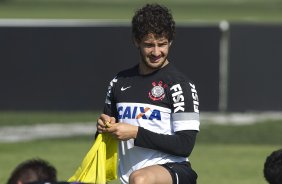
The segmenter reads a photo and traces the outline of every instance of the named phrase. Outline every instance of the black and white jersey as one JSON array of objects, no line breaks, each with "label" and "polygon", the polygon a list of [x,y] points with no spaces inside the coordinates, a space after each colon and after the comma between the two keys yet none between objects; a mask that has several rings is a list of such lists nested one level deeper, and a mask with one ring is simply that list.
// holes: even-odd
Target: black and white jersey
[{"label": "black and white jersey", "polygon": [[[177,131],[190,130],[199,131],[199,101],[196,89],[194,84],[174,67],[171,63],[162,68],[148,75],[140,75],[138,71],[138,66],[120,72],[110,83],[108,90],[105,104],[104,113],[115,117],[118,121],[138,126],[155,133],[169,135],[174,135]],[[128,183],[128,178],[131,172],[150,165],[161,164],[169,162],[176,162],[187,161],[187,157],[170,154],[164,152],[157,149],[150,149],[134,145],[134,139],[126,141],[120,141],[119,148],[119,171],[120,180],[124,183]]]}]

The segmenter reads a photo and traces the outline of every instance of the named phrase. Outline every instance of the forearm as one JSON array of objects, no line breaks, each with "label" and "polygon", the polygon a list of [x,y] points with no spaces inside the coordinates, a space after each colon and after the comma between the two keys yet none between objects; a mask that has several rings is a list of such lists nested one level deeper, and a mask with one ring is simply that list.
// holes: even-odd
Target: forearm
[{"label": "forearm", "polygon": [[188,157],[191,153],[195,144],[196,137],[197,133],[197,131],[193,130],[188,130],[176,132],[176,134],[174,135],[167,135],[155,133],[145,129],[141,127],[139,127],[136,139],[135,140],[135,145],[138,146],[146,148],[158,150],[167,153],[172,154],[177,156],[181,156]]}]

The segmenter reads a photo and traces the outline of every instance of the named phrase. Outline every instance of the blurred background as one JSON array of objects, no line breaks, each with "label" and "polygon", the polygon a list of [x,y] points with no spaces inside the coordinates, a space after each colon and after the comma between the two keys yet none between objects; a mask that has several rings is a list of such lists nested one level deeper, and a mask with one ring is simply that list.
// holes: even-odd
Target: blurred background
[{"label": "blurred background", "polygon": [[[135,10],[145,4],[154,1],[132,0],[0,0],[0,163],[0,182],[5,183],[11,171],[20,162],[31,157],[40,157],[48,160],[57,167],[60,180],[65,180],[71,176],[94,141],[95,125],[98,114],[102,111],[108,83],[118,71],[136,64],[139,58],[137,51],[132,44],[130,24]],[[272,151],[281,147],[282,115],[282,88],[280,84],[282,63],[282,0],[264,0],[158,0],[153,2],[165,5],[171,10],[176,22],[176,38],[173,43],[169,60],[190,77],[196,84],[200,99],[201,121],[201,128],[196,145],[190,159],[199,176],[199,184],[218,183],[262,184],[266,183],[262,174],[264,160]]]}]

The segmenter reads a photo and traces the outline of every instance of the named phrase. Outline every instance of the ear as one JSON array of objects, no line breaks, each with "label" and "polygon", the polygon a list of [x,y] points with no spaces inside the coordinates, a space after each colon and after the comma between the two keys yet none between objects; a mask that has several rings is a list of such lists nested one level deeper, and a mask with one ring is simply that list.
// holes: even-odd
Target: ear
[{"label": "ear", "polygon": [[169,46],[171,46],[173,41],[170,41],[169,44]]},{"label": "ear", "polygon": [[138,49],[139,47],[139,43],[134,37],[133,39],[134,44]]}]

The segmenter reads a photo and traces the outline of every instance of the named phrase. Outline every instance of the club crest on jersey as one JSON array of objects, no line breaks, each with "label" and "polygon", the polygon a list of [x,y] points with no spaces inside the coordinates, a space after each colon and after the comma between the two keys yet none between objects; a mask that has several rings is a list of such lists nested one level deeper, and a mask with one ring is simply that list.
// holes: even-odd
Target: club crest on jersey
[{"label": "club crest on jersey", "polygon": [[165,84],[161,81],[157,82],[159,83],[155,82],[152,82],[152,85],[153,87],[149,93],[149,98],[154,101],[161,100],[165,97],[165,92],[164,88],[168,87],[167,86],[167,84]]}]

